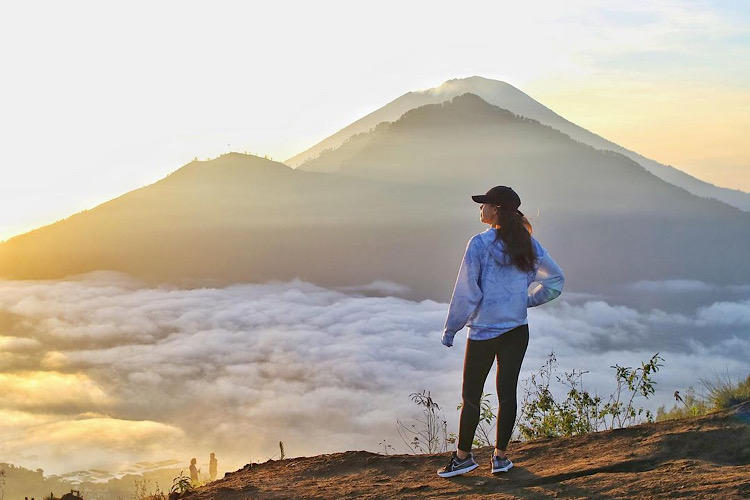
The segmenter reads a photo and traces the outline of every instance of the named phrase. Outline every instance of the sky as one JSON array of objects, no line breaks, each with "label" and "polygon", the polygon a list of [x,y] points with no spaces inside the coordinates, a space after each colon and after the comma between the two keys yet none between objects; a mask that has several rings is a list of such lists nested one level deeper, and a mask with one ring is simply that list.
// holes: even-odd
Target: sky
[{"label": "sky", "polygon": [[[0,291],[0,386],[4,387],[0,408],[0,461],[55,474],[93,468],[115,473],[142,461],[205,459],[215,451],[223,472],[278,456],[278,442],[282,440],[288,457],[311,456],[348,450],[384,451],[383,442],[393,447],[390,452],[409,453],[396,428],[397,420],[409,424],[420,414],[408,395],[426,390],[441,407],[450,432],[457,432],[466,331],[459,331],[451,349],[439,343],[448,305],[430,300],[414,301],[388,296],[403,285],[378,281],[357,289],[328,289],[299,280],[196,289],[148,286],[119,272],[99,271],[60,281],[1,281]],[[661,405],[671,409],[675,389],[685,396],[690,386],[701,393],[700,378],[727,377],[736,382],[750,374],[750,287],[723,287],[697,281],[633,282],[621,291],[653,298],[669,294],[688,306],[679,311],[670,307],[636,308],[616,304],[609,296],[565,292],[559,299],[529,311],[530,341],[521,372],[517,399],[522,402],[527,381],[555,352],[559,373],[584,370],[583,387],[608,401],[616,386],[613,365],[637,367],[658,352],[662,365],[654,377],[656,393],[649,399],[635,398],[636,406],[654,411]],[[484,390],[496,407],[493,367]],[[553,383],[551,388],[559,398],[565,388]]]},{"label": "sky", "polygon": [[245,151],[283,161],[409,91],[434,87],[447,80],[477,75],[510,83],[573,122],[630,149],[718,185],[750,191],[750,151],[744,143],[750,128],[750,5],[745,1],[637,0],[602,2],[596,0],[507,2],[378,1],[262,2],[133,1],[121,4],[74,0],[67,2],[5,2],[0,9],[0,53],[4,75],[0,82],[0,150],[3,183],[0,187],[0,240],[54,222],[160,179],[195,158],[212,158],[229,151]]}]

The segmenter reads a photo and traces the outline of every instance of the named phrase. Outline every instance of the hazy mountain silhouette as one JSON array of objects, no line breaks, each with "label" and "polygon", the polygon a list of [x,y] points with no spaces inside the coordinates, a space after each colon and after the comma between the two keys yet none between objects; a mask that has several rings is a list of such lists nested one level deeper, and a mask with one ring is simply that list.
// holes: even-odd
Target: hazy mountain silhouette
[{"label": "hazy mountain silhouette", "polygon": [[533,119],[563,132],[576,140],[603,150],[609,150],[621,153],[635,161],[660,178],[670,183],[683,188],[696,195],[717,199],[746,211],[750,211],[750,194],[739,190],[723,188],[700,180],[671,166],[664,165],[622,147],[567,120],[521,91],[504,82],[475,76],[470,78],[448,80],[439,86],[426,90],[406,93],[388,104],[358,120],[312,147],[287,160],[286,164],[297,167],[308,161],[302,168],[308,170],[334,169],[332,165],[308,162],[325,150],[337,148],[353,135],[369,131],[383,121],[394,122],[407,111],[424,105],[444,102],[464,93],[474,93],[489,103],[522,116]]},{"label": "hazy mountain silhouette", "polygon": [[[661,180],[627,157],[610,151],[602,151],[573,140],[557,130],[491,105],[471,93],[442,104],[428,105],[409,111],[394,123],[382,123],[371,132],[354,136],[342,146],[302,165],[300,169],[329,168],[345,174],[375,180],[386,179],[434,187],[437,192],[454,193],[481,192],[496,184],[512,185],[521,193],[524,211],[565,262],[572,277],[580,277],[588,286],[600,280],[624,281],[682,276],[714,282],[741,282],[748,274],[737,269],[744,252],[750,249],[750,215],[716,200],[701,198]],[[459,201],[445,193],[454,206]]]},{"label": "hazy mountain silhouette", "polygon": [[134,498],[135,481],[140,481],[152,491],[157,483],[168,492],[174,478],[180,475],[181,469],[173,467],[179,462],[175,460],[167,460],[156,464],[134,465],[125,474],[92,469],[59,475],[46,475],[42,469],[31,470],[8,463],[0,463],[0,470],[5,472],[5,486],[0,479],[0,498],[11,499],[34,498],[39,499],[48,498],[51,492],[57,498],[74,489],[84,492],[83,497],[87,500],[123,498]]},{"label": "hazy mountain silhouette", "polygon": [[720,202],[698,197],[659,179],[622,154],[601,151],[575,141],[559,131],[491,105],[471,93],[445,104],[429,105],[408,112],[400,119],[354,138],[335,151],[319,156],[311,166],[334,166],[338,173],[309,172],[252,156],[230,153],[210,162],[193,161],[162,180],[60,222],[11,239],[0,245],[0,275],[9,278],[53,278],[100,269],[122,270],[145,279],[203,286],[252,281],[303,279],[325,286],[356,285],[387,279],[413,288],[409,297],[448,301],[467,238],[487,228],[478,221],[478,207],[469,197],[499,183],[515,186],[540,238],[567,272],[569,289],[595,290],[631,281],[688,278],[717,283],[748,283],[750,268],[740,264],[750,250],[750,215]]},{"label": "hazy mountain silhouette", "polygon": [[[465,243],[459,240],[471,232],[455,215],[453,229],[437,232],[411,204],[428,208],[435,194],[429,189],[386,182],[374,182],[338,175],[297,171],[285,165],[250,155],[231,153],[211,161],[193,161],[158,182],[48,226],[20,235],[0,244],[0,277],[18,279],[58,278],[99,269],[121,270],[149,281],[168,281],[188,286],[222,285],[236,282],[301,279],[328,286],[357,285],[383,279],[417,284],[417,295],[425,291],[420,282],[433,266],[454,268]],[[462,235],[449,246],[449,252],[434,251],[418,259],[424,244],[438,244],[457,232]],[[404,254],[417,258],[395,258]]]}]

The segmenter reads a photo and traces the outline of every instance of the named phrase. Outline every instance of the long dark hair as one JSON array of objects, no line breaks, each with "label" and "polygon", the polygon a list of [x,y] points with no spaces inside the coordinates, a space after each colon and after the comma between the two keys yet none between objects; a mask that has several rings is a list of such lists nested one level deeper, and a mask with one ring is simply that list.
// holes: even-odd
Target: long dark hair
[{"label": "long dark hair", "polygon": [[504,246],[504,253],[509,260],[508,264],[512,264],[522,271],[528,272],[533,270],[536,257],[533,245],[531,239],[532,228],[528,219],[516,210],[510,210],[498,207],[498,219],[497,223],[500,227],[497,231],[496,241],[502,239]]}]

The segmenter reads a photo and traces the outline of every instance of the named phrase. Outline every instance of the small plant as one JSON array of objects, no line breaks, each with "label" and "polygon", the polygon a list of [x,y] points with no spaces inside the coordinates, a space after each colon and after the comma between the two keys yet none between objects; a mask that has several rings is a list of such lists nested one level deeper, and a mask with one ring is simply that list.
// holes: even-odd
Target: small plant
[{"label": "small plant", "polygon": [[[610,402],[605,407],[605,415],[611,416],[610,429],[617,427],[623,427],[635,423],[636,417],[643,413],[643,408],[636,409],[633,405],[634,398],[639,395],[647,398],[655,392],[655,382],[651,380],[651,375],[657,372],[662,365],[657,361],[665,361],[657,353],[646,363],[641,362],[641,367],[634,369],[630,367],[624,367],[617,365],[611,366],[616,369],[617,385],[615,394],[610,398]],[[621,395],[626,386],[630,394],[627,405],[623,407],[620,401]],[[653,422],[653,417],[650,411],[646,411],[646,418],[648,422]]]},{"label": "small plant", "polygon": [[[431,397],[430,393],[423,390],[422,392],[410,394],[410,399],[422,408],[422,418],[414,419],[416,423],[408,426],[397,419],[397,430],[402,440],[413,453],[434,453],[447,450],[447,422],[440,407]],[[411,441],[407,441],[408,434],[412,436]]]},{"label": "small plant", "polygon": [[378,445],[383,447],[383,449],[384,455],[388,456],[388,450],[394,450],[395,452],[395,448],[391,445],[387,443],[387,438],[384,438]]},{"label": "small plant", "polygon": [[134,479],[134,492],[133,496],[134,500],[167,500],[167,496],[166,493],[161,491],[157,481],[155,484],[155,491],[151,492],[150,483],[152,481],[145,479]]},{"label": "small plant", "polygon": [[185,492],[194,489],[190,477],[184,475],[184,470],[180,471],[180,475],[173,480],[173,484],[170,490],[170,494],[175,492],[181,495]]}]

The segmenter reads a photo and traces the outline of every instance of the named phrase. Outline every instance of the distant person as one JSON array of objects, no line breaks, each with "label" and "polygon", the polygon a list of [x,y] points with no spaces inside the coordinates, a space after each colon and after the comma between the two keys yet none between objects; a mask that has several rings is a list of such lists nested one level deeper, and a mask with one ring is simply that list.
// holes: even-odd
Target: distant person
[{"label": "distant person", "polygon": [[[491,226],[483,232],[472,237],[468,242],[453,292],[442,338],[443,346],[452,347],[455,334],[467,324],[469,329],[463,368],[462,401],[457,448],[446,465],[436,472],[442,477],[450,477],[466,473],[478,467],[471,449],[480,414],[480,403],[485,381],[495,359],[497,363],[496,385],[499,404],[496,431],[496,442],[491,464],[492,474],[506,472],[514,465],[505,453],[516,418],[517,405],[516,396],[518,378],[529,340],[527,309],[547,302],[559,296],[563,290],[564,277],[560,268],[536,239],[531,236],[531,224],[519,209],[521,201],[515,190],[505,186],[495,186],[483,195],[472,196],[473,201],[480,203],[480,221]],[[529,286],[535,282],[539,283],[529,291]]]},{"label": "distant person", "polygon": [[199,477],[200,469],[196,467],[197,460],[196,458],[192,458],[191,460],[189,470],[190,468],[190,474],[191,480],[193,484],[197,484],[199,481]]},{"label": "distant person", "polygon": [[212,452],[210,455],[209,468],[209,473],[211,482],[212,481],[216,479],[217,473],[217,468],[218,462],[215,456],[215,453]]}]

